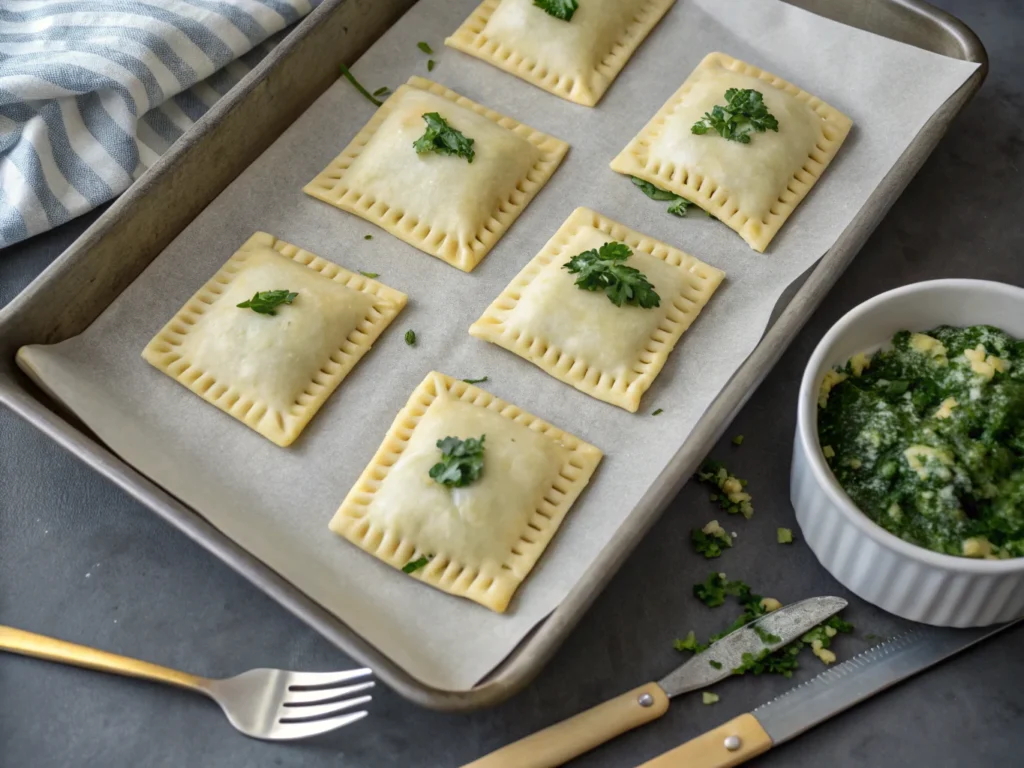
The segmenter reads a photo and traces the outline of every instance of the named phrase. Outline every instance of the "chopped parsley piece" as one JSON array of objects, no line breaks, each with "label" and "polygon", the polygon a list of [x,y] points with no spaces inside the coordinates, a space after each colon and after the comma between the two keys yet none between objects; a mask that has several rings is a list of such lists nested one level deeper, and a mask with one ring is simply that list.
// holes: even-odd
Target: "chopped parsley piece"
[{"label": "chopped parsley piece", "polygon": [[550,15],[565,21],[570,21],[574,13],[578,8],[578,0],[534,0],[533,4],[546,12]]},{"label": "chopped parsley piece", "polygon": [[[377,107],[381,106],[383,102],[379,100],[357,81],[348,68],[343,64],[340,65],[342,75],[364,96]],[[378,89],[378,94],[381,89]]]},{"label": "chopped parsley piece", "polygon": [[685,217],[690,207],[696,204],[672,192],[662,189],[643,179],[634,176],[630,176],[632,183],[640,189],[650,198],[657,201],[667,201],[671,203],[667,210],[671,214],[681,217]]},{"label": "chopped parsley piece", "polygon": [[681,652],[685,651],[689,651],[695,654],[700,653],[709,646],[706,644],[699,644],[696,639],[695,632],[692,630],[687,633],[686,638],[674,640],[673,645],[676,650]]},{"label": "chopped parsley piece", "polygon": [[788,528],[783,528],[781,527],[777,529],[777,542],[780,544],[792,544],[794,540],[792,530]]},{"label": "chopped parsley piece", "polygon": [[421,115],[427,125],[426,133],[413,143],[413,147],[418,154],[433,152],[443,155],[462,157],[472,164],[475,154],[473,147],[474,140],[465,136],[457,130],[451,127],[448,123],[439,113],[433,112]]},{"label": "chopped parsley piece", "polygon": [[638,306],[645,309],[660,306],[660,298],[653,286],[641,272],[622,263],[632,255],[632,250],[624,244],[615,242],[607,242],[598,249],[592,249],[573,256],[563,267],[573,274],[579,275],[574,284],[584,290],[604,292],[612,303],[621,307],[624,303]]},{"label": "chopped parsley piece", "polygon": [[385,97],[390,95],[390,89],[386,85],[375,90],[372,95],[375,97]]},{"label": "chopped parsley piece", "polygon": [[755,633],[765,645],[769,645],[781,642],[781,637],[773,634],[763,629],[756,624],[751,627]]},{"label": "chopped parsley piece", "polygon": [[409,562],[403,566],[402,571],[407,574],[410,574],[426,566],[432,558],[432,556],[424,555],[417,559]]},{"label": "chopped parsley piece", "polygon": [[429,59],[427,63],[427,67],[429,73],[430,72],[435,68],[436,64],[435,60],[431,59]]},{"label": "chopped parsley piece", "polygon": [[366,240],[368,241],[373,239],[373,235],[371,234],[366,234],[368,235],[364,235],[364,240]]},{"label": "chopped parsley piece", "polygon": [[662,408],[659,408],[652,412],[652,416],[656,416],[664,412]]},{"label": "chopped parsley piece", "polygon": [[416,342],[416,335],[415,331],[411,330],[407,330],[404,336],[405,343],[410,346],[415,346]]},{"label": "chopped parsley piece", "polygon": [[705,691],[706,692],[702,692],[702,701],[704,705],[712,705],[720,701],[720,696],[714,693]]},{"label": "chopped parsley piece", "polygon": [[750,142],[750,132],[778,131],[778,120],[769,113],[763,101],[763,95],[757,90],[731,88],[725,91],[726,106],[715,105],[710,113],[706,114],[690,128],[693,134],[703,135],[712,129],[725,139],[746,144]]},{"label": "chopped parsley piece", "polygon": [[379,277],[379,273],[372,272],[368,272],[360,270],[360,274],[367,278],[374,279]]},{"label": "chopped parsley piece", "polygon": [[738,596],[742,602],[752,597],[749,586],[741,581],[725,581],[725,574],[712,572],[707,578],[704,583],[695,585],[693,589],[694,595],[709,607],[716,607],[724,604],[726,595]]},{"label": "chopped parsley piece", "polygon": [[691,538],[695,551],[708,559],[719,557],[724,549],[733,546],[732,538],[719,524],[716,520],[712,520],[701,529],[692,529]]},{"label": "chopped parsley piece", "polygon": [[471,379],[467,378],[461,380],[468,384],[475,384],[487,382],[490,378],[488,376],[484,376],[480,378]]},{"label": "chopped parsley piece", "polygon": [[430,55],[434,53],[431,47],[428,43],[424,41],[417,42],[417,47],[424,53]]},{"label": "chopped parsley piece", "polygon": [[276,315],[276,308],[284,304],[291,304],[297,296],[297,292],[291,292],[286,289],[259,291],[254,294],[252,298],[235,305],[239,308],[248,308],[259,314]]},{"label": "chopped parsley piece", "polygon": [[722,670],[722,663],[712,659],[708,662],[711,667],[717,670]]},{"label": "chopped parsley piece", "polygon": [[741,434],[736,436],[732,439],[732,443],[737,446],[741,446],[744,441],[744,435]]},{"label": "chopped parsley piece", "polygon": [[717,502],[721,508],[730,514],[741,513],[747,520],[753,515],[752,496],[745,491],[746,481],[732,476],[721,462],[706,460],[695,476],[698,481],[711,486],[722,492],[712,494],[711,500]]},{"label": "chopped parsley piece", "polygon": [[484,448],[485,434],[478,439],[470,438],[463,440],[450,436],[438,441],[436,445],[442,452],[442,460],[432,466],[428,475],[440,484],[452,487],[463,487],[478,479],[482,473],[484,462]]}]

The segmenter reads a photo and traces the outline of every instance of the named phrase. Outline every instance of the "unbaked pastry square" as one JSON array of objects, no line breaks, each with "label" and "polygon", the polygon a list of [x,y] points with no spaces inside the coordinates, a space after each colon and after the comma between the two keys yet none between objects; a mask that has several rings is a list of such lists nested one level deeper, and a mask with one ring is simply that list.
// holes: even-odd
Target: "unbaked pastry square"
[{"label": "unbaked pastry square", "polygon": [[[419,384],[392,424],[375,456],[348,494],[330,523],[331,530],[397,569],[428,560],[408,575],[453,595],[469,598],[497,612],[504,612],[516,590],[532,570],[602,458],[602,451],[477,387],[433,371]],[[450,436],[462,439],[485,437],[483,471],[477,480],[462,487],[446,487],[430,477],[430,468],[442,459],[436,442]]]},{"label": "unbaked pastry square", "polygon": [[[662,369],[673,348],[714,294],[726,274],[682,251],[630,229],[587,208],[577,208],[542,249],[470,327],[470,334],[505,348],[530,361],[554,377],[598,399],[636,413],[642,397]],[[575,285],[576,276],[564,268],[572,257],[610,242],[625,243],[633,252],[625,263],[644,274],[661,299],[658,307],[647,308],[626,304],[617,307],[602,291],[584,290]]]},{"label": "unbaked pastry square", "polygon": [[[720,52],[707,55],[683,84],[610,165],[613,170],[642,179],[692,201],[736,231],[755,250],[762,253],[835,156],[851,129],[852,120],[815,96],[770,73]],[[726,89],[752,89],[761,92],[767,109],[778,121],[778,132],[752,133],[749,144],[726,140],[710,129],[705,135],[692,134],[691,127],[716,105],[724,105]]]},{"label": "unbaked pastry square", "polygon": [[[291,444],[362,356],[406,304],[407,295],[262,232],[257,232],[195,293],[143,350],[142,358],[200,396],[282,447]],[[272,316],[236,306],[262,291],[286,290],[297,294],[292,303],[276,307]]]},{"label": "unbaked pastry square", "polygon": [[[360,216],[423,251],[468,272],[479,263],[556,170],[568,149],[568,144],[475,103],[439,84],[414,76],[390,96],[341,154],[304,188],[305,193]],[[473,141],[475,156],[472,163],[463,158],[432,153],[417,154],[412,144],[425,133],[424,114],[435,112]]]},{"label": "unbaked pastry square", "polygon": [[568,21],[552,16],[529,0],[484,0],[445,43],[450,46],[488,62],[560,97],[585,106],[595,106],[644,39],[676,0],[583,0]]}]

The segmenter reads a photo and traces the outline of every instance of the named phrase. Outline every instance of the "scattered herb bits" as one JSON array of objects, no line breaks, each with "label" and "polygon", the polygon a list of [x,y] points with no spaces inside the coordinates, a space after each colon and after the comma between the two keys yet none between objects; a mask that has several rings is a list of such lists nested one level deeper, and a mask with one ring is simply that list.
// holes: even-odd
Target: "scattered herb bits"
[{"label": "scattered herb bits", "polygon": [[484,463],[484,450],[485,434],[478,439],[469,437],[465,440],[450,436],[438,441],[436,445],[441,451],[441,460],[431,467],[428,475],[441,485],[452,487],[463,487],[478,479],[483,471]]},{"label": "scattered herb bits", "polygon": [[534,5],[540,8],[553,17],[566,21],[570,21],[573,15],[578,8],[578,0],[534,0]]},{"label": "scattered herb bits", "polygon": [[744,435],[740,434],[735,436],[732,440],[732,443],[737,446],[741,446],[744,441]]},{"label": "scattered herb bits", "polygon": [[701,529],[692,529],[691,534],[691,540],[696,552],[708,559],[720,557],[723,550],[733,545],[732,538],[720,525],[717,520],[712,520]]},{"label": "scattered herb bits", "polygon": [[379,273],[371,272],[364,271],[360,270],[360,274],[367,278],[374,279],[379,277]]},{"label": "scattered herb bits", "polygon": [[706,692],[702,692],[702,701],[704,705],[712,705],[720,701],[720,696],[714,693],[705,691]]},{"label": "scattered herb bits", "polygon": [[374,91],[372,95],[377,98],[384,98],[390,95],[391,92],[389,88],[385,86],[383,86]]},{"label": "scattered herb bits", "polygon": [[419,50],[426,54],[431,55],[434,53],[431,47],[426,41],[421,41],[416,44]]},{"label": "scattered herb bits", "polygon": [[665,411],[661,408],[659,408],[652,412],[652,416],[656,416],[659,415]]},{"label": "scattered herb bits", "polygon": [[751,89],[730,88],[725,92],[726,106],[716,105],[690,128],[693,134],[703,135],[712,129],[725,139],[745,144],[751,143],[750,132],[764,133],[767,129],[778,132],[778,121],[769,113],[761,92]]},{"label": "scattered herb bits", "polygon": [[272,316],[276,315],[276,308],[286,304],[291,305],[298,294],[284,289],[278,289],[258,292],[250,299],[237,304],[237,308],[246,308],[258,313]]},{"label": "scattered herb bits", "polygon": [[365,235],[364,236],[364,240],[369,241],[373,239],[373,235],[371,234],[367,234]]},{"label": "scattered herb bits", "polygon": [[792,544],[794,540],[792,530],[788,528],[779,527],[777,530],[777,542],[780,544]]},{"label": "scattered herb bits", "polygon": [[741,514],[748,519],[753,515],[752,496],[745,491],[746,481],[732,476],[722,463],[712,460],[707,460],[694,477],[700,482],[711,486],[721,492],[712,494],[710,498],[712,502],[717,502],[721,508],[730,514]]},{"label": "scattered herb bits", "polygon": [[572,257],[563,267],[573,274],[578,274],[575,285],[583,290],[604,292],[611,302],[617,306],[628,304],[647,309],[660,306],[660,298],[653,286],[640,271],[623,263],[632,255],[632,250],[623,243],[607,242],[598,249],[592,249]]},{"label": "scattered herb bits", "polygon": [[378,108],[383,103],[372,94],[360,83],[356,79],[345,65],[341,63],[340,69],[343,76],[363,95]]},{"label": "scattered herb bits", "polygon": [[417,337],[415,331],[410,329],[405,332],[404,339],[406,344],[410,346],[415,346]]},{"label": "scattered herb bits", "polygon": [[717,670],[721,670],[723,666],[722,663],[712,659],[708,662],[711,667]]},{"label": "scattered herb bits", "polygon": [[488,376],[484,376],[480,378],[467,378],[461,380],[468,384],[477,384],[486,382],[490,379]]},{"label": "scattered herb bits", "polygon": [[436,64],[435,60],[431,59],[427,61],[427,68],[428,72],[432,72],[435,68]]},{"label": "scattered herb bits", "polygon": [[648,181],[634,176],[630,176],[632,183],[640,189],[647,196],[653,200],[670,202],[667,212],[680,217],[685,217],[690,207],[696,204],[672,192],[660,188]]},{"label": "scattered herb bits", "polygon": [[402,571],[407,574],[410,574],[426,566],[432,558],[432,556],[425,555],[410,562],[403,566]]},{"label": "scattered herb bits", "polygon": [[413,142],[413,147],[418,154],[433,153],[464,158],[472,164],[475,154],[473,147],[474,140],[465,136],[457,130],[451,127],[445,119],[437,112],[423,114],[422,117],[428,126],[423,136]]}]

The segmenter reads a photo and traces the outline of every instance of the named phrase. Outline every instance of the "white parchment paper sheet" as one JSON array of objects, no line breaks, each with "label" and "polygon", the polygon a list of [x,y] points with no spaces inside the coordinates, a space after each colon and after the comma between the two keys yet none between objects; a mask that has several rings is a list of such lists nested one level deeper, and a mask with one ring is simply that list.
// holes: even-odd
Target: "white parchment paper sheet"
[{"label": "white parchment paper sheet", "polygon": [[[442,689],[467,690],[499,663],[532,627],[559,603],[609,540],[726,381],[753,349],[781,292],[829,248],[933,112],[966,80],[976,66],[948,59],[825,20],[773,0],[679,0],[622,72],[596,109],[570,104],[466,55],[444,48],[442,42],[475,7],[477,0],[422,0],[365,54],[352,71],[370,90],[428,73],[417,41],[429,41],[438,64],[431,77],[470,98],[571,143],[565,163],[478,268],[468,276],[360,220],[304,195],[300,188],[334,158],[372,114],[374,108],[345,81],[339,81],[205,210],[84,334],[54,346],[30,348],[25,357],[41,381],[118,453],[345,622],[419,680]],[[486,389],[604,449],[606,459],[505,616],[414,582],[330,533],[326,524],[416,384],[433,368],[457,377],[491,377]],[[410,304],[290,449],[280,449],[143,362],[139,353],[151,337],[204,281],[256,230],[264,230],[352,269],[380,272],[382,282],[409,293]],[[727,270],[726,282],[674,353],[636,415],[589,398],[505,350],[470,337],[466,328],[579,205],[587,206]],[[735,233],[699,212],[678,220],[607,167],[609,162],[673,92],[705,54],[716,49],[754,63],[797,84],[853,117],[854,129],[838,157],[763,256],[751,250]],[[411,328],[417,332],[417,347],[406,346],[402,333]]]}]

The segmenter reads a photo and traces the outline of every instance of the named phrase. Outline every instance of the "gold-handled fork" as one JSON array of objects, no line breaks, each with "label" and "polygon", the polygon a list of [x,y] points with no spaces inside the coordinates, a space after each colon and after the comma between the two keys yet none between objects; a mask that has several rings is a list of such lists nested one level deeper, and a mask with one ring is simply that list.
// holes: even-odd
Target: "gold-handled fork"
[{"label": "gold-handled fork", "polygon": [[0,625],[0,650],[101,671],[159,682],[201,693],[217,702],[233,726],[247,736],[269,740],[293,740],[314,736],[346,726],[367,716],[367,710],[350,712],[354,708],[371,701],[371,695],[351,696],[374,686],[371,670],[364,668],[338,672],[297,672],[275,669],[253,669],[231,678],[209,679],[154,664],[10,627]]}]

